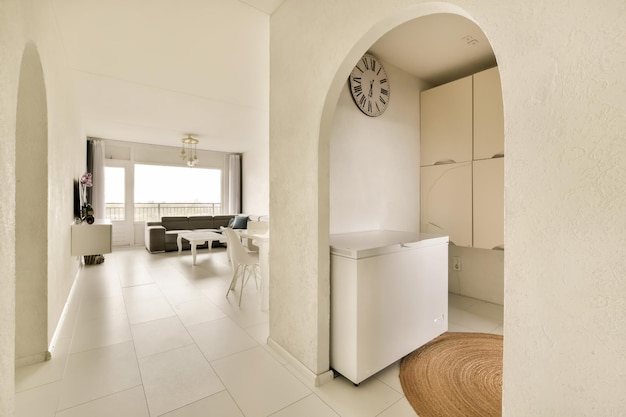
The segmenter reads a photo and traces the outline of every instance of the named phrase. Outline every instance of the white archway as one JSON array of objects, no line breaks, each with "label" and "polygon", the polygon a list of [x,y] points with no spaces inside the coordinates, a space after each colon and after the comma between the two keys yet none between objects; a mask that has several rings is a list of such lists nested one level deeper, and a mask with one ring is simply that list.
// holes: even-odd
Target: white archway
[{"label": "white archway", "polygon": [[[505,340],[503,403],[508,415],[553,415],[561,413],[615,414],[624,409],[622,366],[625,362],[622,332],[625,261],[612,255],[624,242],[623,189],[624,141],[621,141],[626,103],[619,93],[625,67],[618,39],[623,32],[624,3],[616,0],[602,8],[589,7],[588,1],[569,5],[532,1],[494,2],[480,0],[459,2],[476,20],[496,52],[503,93],[507,159],[505,163],[505,233],[508,250],[504,264]],[[315,2],[285,2],[271,17],[270,163],[272,232],[270,336],[315,375],[322,373],[327,314],[325,303],[329,259],[326,235],[328,228],[328,129],[343,76],[349,73],[345,59],[354,60],[385,31],[373,28],[383,20],[388,23],[400,12],[402,21],[419,16],[427,8],[450,13],[450,6],[414,0],[383,2],[372,0],[319,0]]]},{"label": "white archway", "polygon": [[17,366],[43,361],[48,357],[48,261],[48,121],[45,83],[41,61],[37,49],[30,41],[25,47],[21,62],[17,101],[16,126],[16,174],[15,227],[15,292],[16,325],[15,332],[15,357]]},{"label": "white archway", "polygon": [[[443,3],[427,3],[417,5],[398,11],[382,20],[370,28],[353,46],[340,65],[333,79],[327,94],[320,123],[318,171],[319,191],[319,251],[320,255],[327,256],[328,251],[323,248],[328,247],[330,219],[329,201],[330,191],[330,139],[334,116],[339,96],[354,65],[371,46],[387,32],[402,24],[425,16],[442,13],[455,14],[477,23],[465,10],[451,4]],[[326,276],[319,275],[320,287],[326,289],[326,294],[320,293],[320,297],[325,297],[319,303],[325,305],[329,302],[329,283],[330,279],[329,268],[319,268]],[[327,337],[322,334],[320,338]],[[324,345],[320,343],[320,348]]]}]

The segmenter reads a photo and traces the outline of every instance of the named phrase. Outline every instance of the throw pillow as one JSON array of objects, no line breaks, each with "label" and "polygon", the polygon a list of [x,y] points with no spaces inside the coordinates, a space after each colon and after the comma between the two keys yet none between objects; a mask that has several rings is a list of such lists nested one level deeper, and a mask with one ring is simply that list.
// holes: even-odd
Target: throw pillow
[{"label": "throw pillow", "polygon": [[227,227],[229,228],[232,228],[233,224],[235,220],[235,217],[234,217],[232,218],[228,221]]},{"label": "throw pillow", "polygon": [[248,216],[236,216],[232,225],[233,230],[234,229],[245,229],[247,228]]}]

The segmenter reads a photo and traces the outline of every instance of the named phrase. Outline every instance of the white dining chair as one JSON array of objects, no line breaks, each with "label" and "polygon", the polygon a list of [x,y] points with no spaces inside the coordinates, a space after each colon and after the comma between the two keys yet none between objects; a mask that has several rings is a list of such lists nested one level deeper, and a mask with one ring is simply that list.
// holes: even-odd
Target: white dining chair
[{"label": "white dining chair", "polygon": [[[249,221],[247,224],[247,231],[256,234],[263,234],[268,232],[269,228],[269,222],[265,221]],[[251,238],[247,238],[246,246],[250,252],[259,253],[259,247],[255,244]]]},{"label": "white dining chair", "polygon": [[257,291],[259,288],[259,281],[261,281],[260,268],[258,257],[247,251],[241,242],[239,235],[232,228],[224,228],[222,232],[226,234],[227,242],[227,248],[233,268],[233,276],[226,295],[227,298],[229,293],[236,289],[237,280],[241,280],[239,299],[239,307],[241,304],[243,289],[251,277],[254,278]]}]

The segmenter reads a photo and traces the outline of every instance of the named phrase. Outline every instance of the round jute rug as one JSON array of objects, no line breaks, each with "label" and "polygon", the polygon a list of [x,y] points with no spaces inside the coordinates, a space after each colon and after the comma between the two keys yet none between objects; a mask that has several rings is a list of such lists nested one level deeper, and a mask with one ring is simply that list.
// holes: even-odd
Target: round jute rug
[{"label": "round jute rug", "polygon": [[420,417],[482,417],[501,416],[502,400],[502,376],[503,338],[499,335],[480,333],[461,333],[447,332],[402,359],[400,366],[400,379],[403,390],[408,401]]}]

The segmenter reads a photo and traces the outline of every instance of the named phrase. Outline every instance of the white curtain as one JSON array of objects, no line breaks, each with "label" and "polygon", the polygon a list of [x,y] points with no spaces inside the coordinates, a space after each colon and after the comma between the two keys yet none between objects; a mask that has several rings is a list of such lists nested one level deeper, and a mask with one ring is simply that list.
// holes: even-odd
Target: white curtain
[{"label": "white curtain", "polygon": [[241,154],[229,154],[229,168],[228,166],[229,174],[229,197],[228,214],[236,214],[241,213]]},{"label": "white curtain", "polygon": [[94,139],[90,140],[93,160],[92,161],[92,180],[93,184],[91,192],[92,192],[92,206],[94,210],[94,217],[97,219],[104,219],[106,214],[105,209],[105,199],[104,190],[105,182],[104,175],[105,177],[104,168],[105,146],[102,140]]}]

